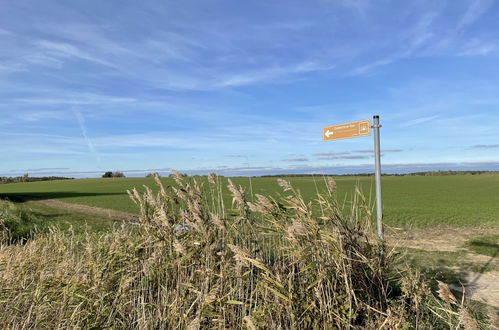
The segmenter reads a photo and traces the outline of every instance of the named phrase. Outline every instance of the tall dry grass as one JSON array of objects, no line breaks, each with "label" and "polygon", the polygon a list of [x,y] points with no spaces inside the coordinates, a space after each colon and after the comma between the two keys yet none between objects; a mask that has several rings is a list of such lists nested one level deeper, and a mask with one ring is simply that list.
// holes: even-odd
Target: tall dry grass
[{"label": "tall dry grass", "polygon": [[163,186],[158,177],[159,192],[155,194],[147,186],[144,195],[134,190],[129,192],[132,200],[140,206],[140,226],[124,225],[108,234],[79,236],[54,230],[49,234],[40,235],[22,245],[8,245],[6,239],[0,247],[0,328],[45,328],[56,329],[79,328],[166,329],[246,328],[251,329],[372,329],[377,328],[394,329],[462,327],[464,315],[469,325],[475,322],[463,305],[435,297],[417,274],[395,272],[392,268],[392,254],[387,250],[382,260],[379,253],[385,247],[375,239],[371,226],[372,214],[361,192],[357,190],[346,217],[344,208],[335,198],[336,184],[331,178],[326,178],[327,190],[318,194],[315,202],[320,204],[321,214],[313,214],[312,202],[306,203],[298,190],[287,181],[278,180],[283,192],[279,199],[255,194],[255,202],[249,202],[245,190],[229,181],[228,187],[233,197],[233,207],[229,213],[223,202],[221,179],[211,174],[207,188],[195,180],[176,175],[176,186]]}]

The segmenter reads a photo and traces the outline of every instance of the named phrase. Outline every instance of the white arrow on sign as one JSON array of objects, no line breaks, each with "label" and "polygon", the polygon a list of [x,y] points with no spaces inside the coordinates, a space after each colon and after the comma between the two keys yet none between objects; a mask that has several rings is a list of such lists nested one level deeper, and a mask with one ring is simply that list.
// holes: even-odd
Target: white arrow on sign
[{"label": "white arrow on sign", "polygon": [[335,133],[328,130],[325,132],[325,136],[328,138]]}]

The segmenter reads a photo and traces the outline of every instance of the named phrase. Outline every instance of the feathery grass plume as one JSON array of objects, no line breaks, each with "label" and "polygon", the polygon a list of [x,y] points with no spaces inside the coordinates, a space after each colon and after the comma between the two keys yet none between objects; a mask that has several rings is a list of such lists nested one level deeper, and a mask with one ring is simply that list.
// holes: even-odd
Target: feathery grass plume
[{"label": "feathery grass plume", "polygon": [[288,195],[283,199],[288,203],[285,206],[285,208],[294,210],[298,216],[305,216],[310,217],[312,214],[312,209],[311,202],[307,203],[304,200],[301,194],[300,190],[294,188],[289,182],[282,179],[278,179],[278,183],[284,191],[291,191],[293,195]]},{"label": "feathery grass plume", "polygon": [[305,225],[304,222],[297,219],[294,219],[291,225],[287,227],[287,232],[290,239],[291,240],[296,240],[296,236],[303,236],[308,234],[308,230]]},{"label": "feathery grass plume", "polygon": [[166,200],[170,199],[169,198],[168,194],[167,194],[163,184],[161,181],[160,175],[158,173],[154,173],[153,177],[154,177],[155,182],[158,186],[160,189],[160,193],[157,198],[161,197]]},{"label": "feathery grass plume", "polygon": [[180,188],[172,187],[172,190],[175,192],[176,196],[182,200],[186,200],[187,198],[186,192],[185,190]]},{"label": "feathery grass plume", "polygon": [[326,186],[329,192],[333,193],[336,192],[337,188],[337,186],[336,182],[332,177],[328,176],[327,178],[326,176]]},{"label": "feathery grass plume", "polygon": [[176,252],[181,255],[185,255],[186,254],[186,250],[182,245],[177,239],[174,239],[173,242],[173,247]]},{"label": "feathery grass plume", "polygon": [[212,173],[208,174],[207,178],[209,183],[214,186],[217,185],[217,175],[215,173]]},{"label": "feathery grass plume", "polygon": [[447,284],[444,283],[440,281],[437,281],[439,290],[437,292],[439,296],[441,299],[449,304],[457,305],[457,301],[455,297],[450,290]]},{"label": "feathery grass plume", "polygon": [[183,186],[182,174],[178,171],[173,169],[170,171],[173,173],[173,177],[175,181],[178,185]]},{"label": "feathery grass plume", "polygon": [[243,261],[251,256],[250,255],[249,252],[245,251],[239,247],[235,245],[231,244],[227,244],[227,247],[233,252],[234,256],[233,256],[235,260],[242,261]]},{"label": "feathery grass plume", "polygon": [[222,231],[226,230],[226,226],[225,223],[220,216],[220,215],[214,213],[210,213],[210,217],[209,215],[210,220],[218,229]]},{"label": "feathery grass plume", "polygon": [[237,187],[236,187],[232,181],[233,180],[228,179],[228,186],[227,186],[230,192],[232,193],[233,197],[233,202],[232,200],[233,205],[237,205],[240,207],[244,207],[246,204],[245,194],[244,190],[241,186]]},{"label": "feathery grass plume", "polygon": [[127,190],[127,192],[130,198],[134,203],[138,204],[142,211],[143,206],[143,202],[142,198],[135,187],[131,190]]},{"label": "feathery grass plume", "polygon": [[279,178],[278,180],[277,178],[277,182],[280,187],[283,188],[284,191],[291,191],[293,189],[290,183],[287,181],[283,179]]},{"label": "feathery grass plume", "polygon": [[274,213],[276,211],[275,204],[272,203],[270,199],[260,194],[255,194],[257,201],[256,203],[248,203],[249,207],[251,211],[269,215]]}]

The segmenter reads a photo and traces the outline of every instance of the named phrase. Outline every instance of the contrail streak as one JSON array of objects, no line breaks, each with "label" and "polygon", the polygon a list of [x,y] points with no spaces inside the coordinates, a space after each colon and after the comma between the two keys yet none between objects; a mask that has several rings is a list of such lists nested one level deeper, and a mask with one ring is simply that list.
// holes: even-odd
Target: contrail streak
[{"label": "contrail streak", "polygon": [[99,167],[101,166],[101,161],[100,157],[95,148],[90,138],[88,137],[85,124],[85,120],[82,114],[79,109],[75,107],[71,107],[71,109],[73,113],[76,117],[83,137],[87,144],[88,148],[90,152],[95,158]]}]

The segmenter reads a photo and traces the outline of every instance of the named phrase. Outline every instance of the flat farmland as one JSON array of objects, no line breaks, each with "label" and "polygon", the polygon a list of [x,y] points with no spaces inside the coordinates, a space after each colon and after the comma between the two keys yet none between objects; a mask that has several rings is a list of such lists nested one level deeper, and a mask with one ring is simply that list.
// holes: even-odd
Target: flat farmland
[{"label": "flat farmland", "polygon": [[[385,224],[395,227],[426,227],[438,225],[499,227],[499,175],[456,175],[452,176],[383,176],[383,191]],[[43,199],[57,199],[65,202],[97,207],[138,214],[138,209],[129,198],[126,191],[135,187],[140,191],[144,191],[144,184],[156,191],[157,187],[152,178],[108,178],[104,179],[84,179],[8,184],[0,185],[0,196],[28,196]],[[338,198],[347,208],[357,185],[361,188],[370,202],[374,204],[374,178],[365,176],[335,177],[338,188]],[[253,199],[250,193],[276,196],[282,192],[275,177],[243,178],[231,178],[235,184],[245,187],[249,200]],[[300,190],[306,200],[313,200],[317,190],[321,191],[325,189],[323,176],[307,177],[283,177]],[[230,208],[231,201],[226,187],[228,179],[221,177],[226,196],[226,205]],[[174,185],[174,181],[169,178],[161,178],[165,186]],[[205,176],[196,179],[205,181]]]}]

